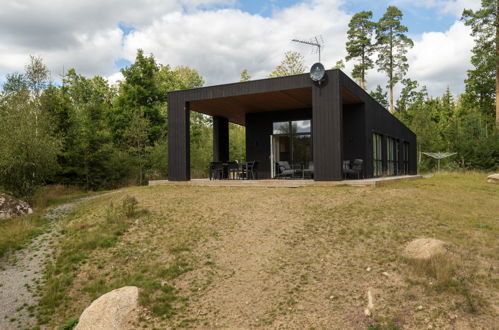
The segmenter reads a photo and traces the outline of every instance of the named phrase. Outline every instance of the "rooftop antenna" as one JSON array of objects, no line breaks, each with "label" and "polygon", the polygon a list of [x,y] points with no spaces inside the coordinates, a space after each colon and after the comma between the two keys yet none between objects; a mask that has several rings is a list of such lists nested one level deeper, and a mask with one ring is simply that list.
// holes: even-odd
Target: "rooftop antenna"
[{"label": "rooftop antenna", "polygon": [[322,37],[323,36],[316,36],[308,40],[306,40],[292,39],[293,42],[295,42],[312,46],[317,48],[314,50],[314,54],[316,52],[318,53],[319,61],[320,63],[321,59],[321,49],[324,45],[324,41]]}]

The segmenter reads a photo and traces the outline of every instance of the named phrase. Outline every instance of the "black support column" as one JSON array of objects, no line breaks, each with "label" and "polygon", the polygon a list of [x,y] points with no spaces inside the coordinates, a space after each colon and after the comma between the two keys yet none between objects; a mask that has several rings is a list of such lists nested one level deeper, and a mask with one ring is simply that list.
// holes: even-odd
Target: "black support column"
[{"label": "black support column", "polygon": [[313,105],[312,114],[314,173],[314,180],[319,181],[323,181],[342,180],[342,112],[342,103],[338,69],[328,73],[328,82],[320,87],[315,85],[312,91]]},{"label": "black support column", "polygon": [[180,98],[175,94],[170,94],[168,102],[168,179],[172,181],[186,181],[190,180],[190,116],[189,103]]},{"label": "black support column", "polygon": [[213,119],[213,161],[229,161],[229,132],[228,119],[223,117],[214,116]]}]

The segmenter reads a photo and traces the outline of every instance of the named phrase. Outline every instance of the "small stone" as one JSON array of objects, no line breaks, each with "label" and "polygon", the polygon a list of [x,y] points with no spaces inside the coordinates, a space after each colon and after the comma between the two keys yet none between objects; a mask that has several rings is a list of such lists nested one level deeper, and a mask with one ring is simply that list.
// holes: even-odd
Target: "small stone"
[{"label": "small stone", "polygon": [[368,272],[372,271],[371,270],[371,267],[367,267],[366,270]]},{"label": "small stone", "polygon": [[389,277],[389,274],[386,272],[384,272],[381,274],[387,277]]},{"label": "small stone", "polygon": [[416,309],[419,311],[423,310],[423,306],[421,305],[419,305]]},{"label": "small stone", "polygon": [[336,297],[333,295],[332,295],[328,298],[331,300],[332,300]]}]

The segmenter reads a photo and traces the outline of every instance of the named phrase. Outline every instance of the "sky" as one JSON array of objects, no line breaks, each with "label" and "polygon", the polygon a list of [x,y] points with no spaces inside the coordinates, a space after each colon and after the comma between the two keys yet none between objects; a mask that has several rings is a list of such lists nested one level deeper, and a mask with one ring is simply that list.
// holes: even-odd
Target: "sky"
[{"label": "sky", "polygon": [[[320,35],[325,43],[320,58],[327,69],[346,56],[345,46],[348,24],[353,14],[366,10],[373,11],[373,20],[378,20],[390,5],[397,6],[404,14],[402,22],[409,30],[408,35],[414,40],[414,46],[408,53],[410,68],[406,76],[426,86],[431,96],[441,96],[448,86],[454,94],[463,92],[466,72],[470,67],[471,50],[474,44],[470,31],[460,19],[463,8],[477,9],[480,1],[474,0],[218,0],[0,0],[0,84],[4,81],[7,74],[23,71],[30,55],[41,56],[51,71],[52,81],[58,82],[64,70],[75,68],[78,73],[88,76],[101,75],[113,83],[122,78],[119,70],[133,63],[138,47],[153,55],[159,63],[172,66],[185,65],[197,69],[209,85],[238,81],[242,70],[247,69],[253,79],[265,78],[281,61],[285,52],[289,50],[301,52],[305,58],[305,64],[308,68],[319,59],[311,47],[291,42],[294,38],[307,40]],[[375,69],[368,72],[367,89],[372,91],[377,85],[386,86],[385,75]],[[344,71],[350,76],[354,62],[347,62]]]}]

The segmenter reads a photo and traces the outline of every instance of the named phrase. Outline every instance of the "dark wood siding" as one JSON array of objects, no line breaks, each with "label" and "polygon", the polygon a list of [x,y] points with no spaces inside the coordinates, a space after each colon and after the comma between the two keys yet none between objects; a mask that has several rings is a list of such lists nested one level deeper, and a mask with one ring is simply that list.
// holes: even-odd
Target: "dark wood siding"
[{"label": "dark wood siding", "polygon": [[185,181],[190,180],[190,121],[189,104],[177,95],[169,94],[168,105],[168,157],[169,161],[168,172],[168,179],[174,181]]},{"label": "dark wood siding", "polygon": [[343,154],[343,160],[347,160],[362,159],[366,162],[366,154],[365,119],[365,104],[350,104],[348,105],[343,105],[343,148],[342,146]]},{"label": "dark wood siding", "polygon": [[341,164],[342,158],[342,103],[339,82],[338,70],[328,71],[328,82],[321,87],[313,86],[313,112],[312,116],[313,136],[314,174],[314,179],[319,181],[342,180]]},{"label": "dark wood siding", "polygon": [[409,142],[409,174],[416,174],[417,170],[416,157],[416,135],[386,109],[373,99],[370,95],[343,73],[339,71],[340,77],[340,81],[341,87],[346,89],[359,98],[365,105],[364,128],[365,136],[365,177],[372,177],[373,171],[373,162],[372,139],[373,132],[383,135],[383,168],[386,168],[386,137],[391,137],[397,139],[400,143]]},{"label": "dark wood siding", "polygon": [[229,131],[228,122],[227,118],[221,117],[213,117],[213,161],[229,161]]},{"label": "dark wood siding", "polygon": [[175,91],[170,92],[169,95],[180,94],[182,98],[189,101],[193,101],[219,98],[236,96],[269,92],[302,88],[311,87],[312,83],[308,74],[300,74],[291,76],[257,80],[252,81],[213,86]]}]

